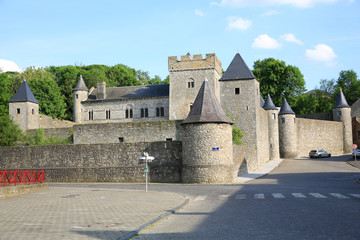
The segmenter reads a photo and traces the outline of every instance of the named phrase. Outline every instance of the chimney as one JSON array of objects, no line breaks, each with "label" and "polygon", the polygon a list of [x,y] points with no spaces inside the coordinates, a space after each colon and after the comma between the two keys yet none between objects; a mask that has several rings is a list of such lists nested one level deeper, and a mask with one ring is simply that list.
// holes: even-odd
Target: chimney
[{"label": "chimney", "polygon": [[98,82],[97,85],[97,99],[100,100],[104,100],[106,97],[106,82],[104,81],[102,82]]}]

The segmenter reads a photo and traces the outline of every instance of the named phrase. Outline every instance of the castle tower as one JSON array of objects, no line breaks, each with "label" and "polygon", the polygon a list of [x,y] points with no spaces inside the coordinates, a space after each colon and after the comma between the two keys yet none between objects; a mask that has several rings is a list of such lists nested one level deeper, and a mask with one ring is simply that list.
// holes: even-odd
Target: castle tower
[{"label": "castle tower", "polygon": [[297,129],[295,113],[293,111],[286,100],[284,98],[281,109],[278,115],[279,117],[279,127],[280,153],[280,157],[283,158],[295,158],[298,156],[297,145]]},{"label": "castle tower", "polygon": [[230,115],[238,127],[242,130],[243,134],[242,142],[245,144],[241,146],[242,153],[241,157],[246,160],[247,164],[248,170],[254,170],[264,163],[268,160],[269,152],[268,142],[258,140],[261,139],[268,139],[268,130],[260,122],[262,116],[266,115],[265,111],[261,108],[260,99],[260,87],[259,83],[240,55],[241,54],[237,53],[224,74],[220,80],[221,96],[221,105],[225,113]]},{"label": "castle tower", "polygon": [[352,150],[352,124],[351,113],[351,109],[346,100],[344,95],[343,94],[342,90],[340,90],[339,94],[336,101],[335,105],[333,109],[333,120],[335,121],[339,121],[343,123],[343,149],[344,153],[350,153]]},{"label": "castle tower", "polygon": [[281,158],[280,157],[279,152],[279,141],[278,120],[278,110],[274,104],[269,94],[268,94],[267,98],[263,106],[264,110],[268,113],[268,125],[269,145],[269,156],[270,160],[277,159]]},{"label": "castle tower", "polygon": [[208,81],[205,79],[196,98],[193,106],[188,116],[182,123],[184,129],[183,134],[183,158],[182,181],[185,183],[228,183],[234,181],[235,175],[233,162],[232,127],[232,121],[226,116],[219,103]]},{"label": "castle tower", "polygon": [[207,54],[204,60],[201,54],[191,56],[189,53],[181,58],[179,62],[176,56],[168,57],[168,66],[170,83],[169,92],[169,120],[181,120],[186,118],[189,113],[191,107],[194,103],[194,101],[204,79],[207,78],[217,98],[220,99],[220,88],[218,80],[219,80],[222,74],[222,67],[221,63],[215,54]]},{"label": "castle tower", "polygon": [[73,121],[79,123],[83,122],[82,121],[82,108],[81,101],[85,100],[88,96],[88,89],[85,84],[83,78],[81,74],[80,77],[73,91]]},{"label": "castle tower", "polygon": [[35,129],[39,128],[39,104],[26,81],[25,79],[14,95],[9,102],[9,114],[12,119],[24,131],[31,129]]}]

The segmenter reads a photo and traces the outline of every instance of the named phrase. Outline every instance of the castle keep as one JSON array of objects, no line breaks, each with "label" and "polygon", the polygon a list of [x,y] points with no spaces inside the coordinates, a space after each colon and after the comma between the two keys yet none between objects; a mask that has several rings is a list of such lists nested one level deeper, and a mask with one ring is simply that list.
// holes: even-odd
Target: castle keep
[{"label": "castle keep", "polygon": [[[351,126],[351,110],[341,91],[333,111],[333,121],[306,119],[297,117],[285,99],[280,109],[275,106],[269,94],[264,102],[260,93],[260,84],[239,54],[235,56],[225,72],[222,76],[222,64],[215,54],[193,55],[187,54],[179,59],[175,57],[168,57],[169,84],[107,88],[105,82],[99,82],[96,88],[88,89],[81,75],[73,91],[74,111],[74,123],[63,122],[73,129],[74,145],[63,151],[74,154],[81,163],[65,161],[64,169],[49,167],[49,172],[53,171],[53,178],[70,167],[79,168],[73,171],[93,171],[91,177],[99,173],[95,171],[110,171],[114,181],[139,181],[139,167],[134,159],[116,161],[117,156],[129,156],[141,155],[141,146],[148,146],[147,149],[161,149],[159,153],[150,153],[160,160],[153,164],[153,178],[160,182],[225,183],[233,182],[238,174],[256,169],[269,160],[281,158],[294,158],[307,155],[311,149],[329,149],[334,155],[351,152],[352,135]],[[59,131],[59,125],[45,125],[38,113],[38,103],[25,80],[8,105],[10,115],[19,125],[24,130],[40,128],[51,128]],[[104,157],[101,152],[86,153],[80,156],[75,147],[84,148],[86,144],[101,149],[110,149],[114,155]],[[232,127],[234,123],[244,134],[243,145],[233,145],[232,140]],[[10,160],[0,158],[0,162],[8,162],[7,169],[14,167]],[[85,156],[89,157],[88,166],[95,166],[90,170],[86,170],[86,161]],[[96,151],[89,147],[87,151]],[[64,162],[60,157],[60,152],[58,161]]]}]

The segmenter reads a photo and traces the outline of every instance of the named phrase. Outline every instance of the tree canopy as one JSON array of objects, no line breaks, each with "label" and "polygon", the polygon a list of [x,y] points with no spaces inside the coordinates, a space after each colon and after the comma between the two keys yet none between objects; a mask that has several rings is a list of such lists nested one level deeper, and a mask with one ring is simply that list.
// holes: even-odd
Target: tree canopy
[{"label": "tree canopy", "polygon": [[253,73],[260,82],[260,92],[262,96],[267,96],[269,93],[273,101],[276,106],[281,106],[282,102],[285,97],[290,105],[295,105],[298,96],[305,92],[305,82],[304,78],[302,74],[298,68],[294,66],[288,65],[283,61],[277,60],[273,58],[267,58],[263,60],[257,60],[254,64],[253,68]]}]

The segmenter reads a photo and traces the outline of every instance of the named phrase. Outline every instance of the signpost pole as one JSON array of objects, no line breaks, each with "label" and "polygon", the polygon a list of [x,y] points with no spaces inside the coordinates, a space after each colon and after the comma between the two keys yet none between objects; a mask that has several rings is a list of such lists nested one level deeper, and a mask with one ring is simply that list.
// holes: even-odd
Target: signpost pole
[{"label": "signpost pole", "polygon": [[356,151],[358,146],[356,145],[358,144],[353,144],[352,146],[353,150],[354,158],[355,162],[356,160],[357,151]]},{"label": "signpost pole", "polygon": [[147,160],[148,162],[147,157],[147,153],[145,156],[146,167],[145,170],[146,184],[146,193],[148,190],[148,164]]}]

